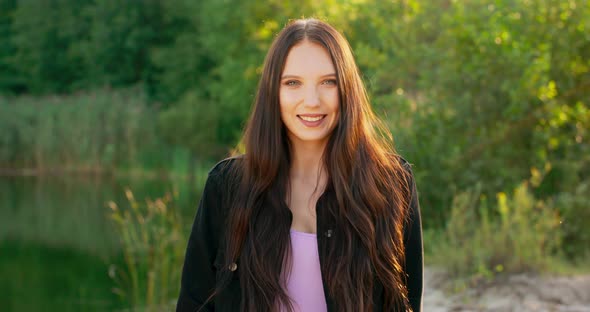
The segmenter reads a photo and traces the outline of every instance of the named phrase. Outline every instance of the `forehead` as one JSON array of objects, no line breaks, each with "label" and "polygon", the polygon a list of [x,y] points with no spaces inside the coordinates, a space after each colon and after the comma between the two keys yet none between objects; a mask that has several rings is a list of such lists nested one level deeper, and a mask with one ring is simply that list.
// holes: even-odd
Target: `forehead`
[{"label": "forehead", "polygon": [[330,55],[324,47],[318,44],[306,40],[292,47],[288,54],[283,72],[283,75],[312,76],[320,76],[335,73],[335,69]]}]

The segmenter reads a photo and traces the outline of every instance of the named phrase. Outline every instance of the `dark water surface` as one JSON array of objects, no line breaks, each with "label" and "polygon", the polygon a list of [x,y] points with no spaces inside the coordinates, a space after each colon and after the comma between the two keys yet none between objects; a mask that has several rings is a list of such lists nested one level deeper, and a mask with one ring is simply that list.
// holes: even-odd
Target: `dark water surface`
[{"label": "dark water surface", "polygon": [[[153,199],[173,190],[173,183],[164,181],[116,180],[93,177],[0,177],[0,310],[5,312],[16,311],[115,311],[126,307],[126,302],[113,293],[112,289],[119,286],[109,276],[109,265],[123,262],[116,232],[109,218],[110,209],[105,205],[109,200],[123,206],[127,203],[124,193],[126,186],[131,189],[138,200],[148,197]],[[177,201],[186,203],[182,209],[187,216],[191,216],[190,198]]]}]

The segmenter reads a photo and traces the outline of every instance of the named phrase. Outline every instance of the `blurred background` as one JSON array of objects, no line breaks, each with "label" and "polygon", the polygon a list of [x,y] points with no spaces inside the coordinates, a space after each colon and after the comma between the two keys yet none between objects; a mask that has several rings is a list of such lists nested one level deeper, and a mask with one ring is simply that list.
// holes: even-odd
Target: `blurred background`
[{"label": "blurred background", "polygon": [[[398,152],[414,165],[423,217],[427,272],[443,272],[445,283],[435,285],[448,296],[507,280],[512,276],[561,276],[566,286],[589,275],[590,251],[590,2],[586,0],[386,0],[264,0],[157,0],[127,1],[105,0],[0,0],[0,300],[3,311],[160,311],[173,310],[187,238],[208,169],[234,149],[252,104],[265,54],[274,36],[290,18],[319,17],[334,25],[349,39],[375,109],[392,132]],[[577,296],[570,304],[584,306],[590,298]]]}]

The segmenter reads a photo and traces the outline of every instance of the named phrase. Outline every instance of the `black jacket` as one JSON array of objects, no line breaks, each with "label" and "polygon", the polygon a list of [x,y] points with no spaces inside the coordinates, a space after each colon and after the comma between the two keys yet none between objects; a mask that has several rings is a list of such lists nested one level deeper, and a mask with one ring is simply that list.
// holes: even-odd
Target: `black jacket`
[{"label": "black jacket", "polygon": [[[203,308],[199,310],[213,290],[223,262],[223,248],[217,248],[224,245],[224,223],[227,216],[228,206],[227,194],[228,168],[241,158],[230,158],[220,162],[210,171],[197,212],[189,239],[182,275],[181,288],[176,308],[176,312],[217,311],[239,311],[241,292],[237,271],[239,267],[234,272],[229,285]],[[421,223],[418,198],[415,184],[412,177],[412,197],[410,207],[410,222],[404,230],[404,236],[406,252],[406,266],[405,271],[407,275],[409,300],[414,312],[421,311],[423,280],[423,256]],[[321,263],[324,253],[325,247],[329,245],[333,236],[337,234],[333,232],[330,220],[322,207],[325,200],[330,200],[330,196],[321,195],[316,207],[317,215],[317,234],[319,254]],[[375,311],[381,311],[383,304],[383,286],[376,282],[374,293]],[[328,311],[336,311],[334,302],[328,295],[328,291],[324,288]],[[404,167],[411,173],[410,165],[403,159]]]}]

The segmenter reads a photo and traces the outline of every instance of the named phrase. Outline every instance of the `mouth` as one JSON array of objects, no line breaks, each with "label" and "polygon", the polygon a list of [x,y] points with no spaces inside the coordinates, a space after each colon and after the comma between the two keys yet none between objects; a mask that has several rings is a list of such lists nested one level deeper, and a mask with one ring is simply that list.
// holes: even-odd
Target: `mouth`
[{"label": "mouth", "polygon": [[304,115],[297,115],[298,119],[301,121],[304,126],[311,128],[318,127],[322,124],[325,119],[327,115],[325,114],[306,114]]},{"label": "mouth", "polygon": [[297,117],[304,121],[311,122],[317,122],[325,118],[328,115],[318,114],[307,114],[305,115],[297,115]]}]

